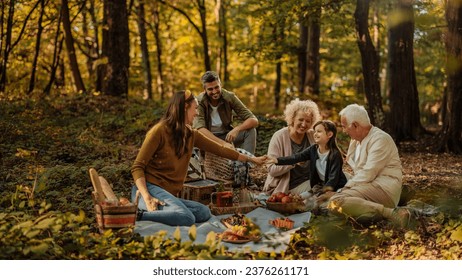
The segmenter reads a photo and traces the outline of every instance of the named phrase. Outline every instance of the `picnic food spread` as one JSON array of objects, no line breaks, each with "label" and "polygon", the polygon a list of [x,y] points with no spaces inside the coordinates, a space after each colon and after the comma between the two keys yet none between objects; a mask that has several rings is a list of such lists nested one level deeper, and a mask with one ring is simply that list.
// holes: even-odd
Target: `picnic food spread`
[{"label": "picnic food spread", "polygon": [[269,221],[269,224],[281,229],[291,230],[294,226],[294,221],[287,217],[283,218],[278,218]]},{"label": "picnic food spread", "polygon": [[223,240],[221,241],[232,243],[245,243],[251,241],[257,241],[261,239],[261,232],[259,227],[249,218],[242,214],[235,214],[227,218],[221,220],[222,222],[228,228],[223,232],[217,236]]},{"label": "picnic food spread", "polygon": [[266,201],[267,208],[270,210],[285,214],[291,214],[304,211],[305,205],[302,197],[298,194],[293,194],[291,193],[287,194],[282,192],[278,192],[271,195]]},{"label": "picnic food spread", "polygon": [[282,192],[278,192],[273,194],[267,199],[267,202],[275,202],[286,203],[297,202],[301,202],[304,200],[303,199],[299,194],[295,194],[291,193],[287,194]]}]

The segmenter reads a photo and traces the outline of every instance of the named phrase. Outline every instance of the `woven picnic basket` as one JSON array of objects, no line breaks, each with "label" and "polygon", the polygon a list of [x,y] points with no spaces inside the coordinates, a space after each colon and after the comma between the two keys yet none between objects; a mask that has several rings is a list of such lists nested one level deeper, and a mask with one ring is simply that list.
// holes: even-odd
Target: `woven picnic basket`
[{"label": "woven picnic basket", "polygon": [[204,166],[204,170],[206,178],[210,179],[219,180],[234,180],[234,171],[233,164],[232,160],[227,159],[214,154],[209,152],[205,153]]}]

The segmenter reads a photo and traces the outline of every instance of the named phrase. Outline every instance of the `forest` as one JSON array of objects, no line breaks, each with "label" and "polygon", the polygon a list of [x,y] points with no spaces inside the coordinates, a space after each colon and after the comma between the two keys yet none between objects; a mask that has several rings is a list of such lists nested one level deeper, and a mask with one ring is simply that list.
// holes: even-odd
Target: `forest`
[{"label": "forest", "polygon": [[[462,173],[462,4],[457,0],[386,0],[274,0],[190,0],[2,0],[0,6],[0,196],[0,259],[372,259],[460,259],[462,239]],[[293,235],[288,251],[281,253],[247,252],[231,254],[219,243],[212,241],[200,246],[160,234],[143,239],[133,233],[133,228],[101,234],[96,230],[88,169],[93,166],[111,182],[116,193],[128,196],[132,182],[130,167],[147,131],[160,118],[172,92],[187,88],[197,95],[203,91],[199,76],[210,69],[219,73],[224,88],[233,91],[259,117],[257,155],[265,155],[272,133],[285,125],[282,114],[286,104],[296,98],[313,100],[319,105],[323,118],[339,123],[338,112],[348,104],[357,103],[366,106],[373,124],[388,132],[398,145],[403,166],[404,184],[410,189],[408,200],[437,207],[438,214],[419,216],[413,229],[397,230],[380,223],[364,227],[320,215]],[[255,181],[260,185],[266,175],[263,169],[254,171]],[[348,136],[340,133],[339,144],[345,150],[348,146]]]}]

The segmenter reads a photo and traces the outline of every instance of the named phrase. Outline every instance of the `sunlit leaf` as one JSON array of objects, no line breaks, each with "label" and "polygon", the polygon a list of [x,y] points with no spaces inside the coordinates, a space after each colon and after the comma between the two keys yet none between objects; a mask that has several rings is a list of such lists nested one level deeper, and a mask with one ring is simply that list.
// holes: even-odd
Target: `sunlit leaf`
[{"label": "sunlit leaf", "polygon": [[452,232],[450,237],[452,240],[462,242],[462,226],[460,226],[453,231]]},{"label": "sunlit leaf", "polygon": [[45,243],[41,243],[41,244],[29,247],[31,252],[32,252],[36,254],[43,254],[48,250],[49,246],[49,245]]},{"label": "sunlit leaf", "polygon": [[196,225],[192,225],[189,230],[188,233],[189,237],[191,241],[195,241],[196,239],[197,234],[196,229]]},{"label": "sunlit leaf", "polygon": [[180,242],[181,240],[181,232],[179,227],[177,227],[173,235],[175,241],[176,241]]},{"label": "sunlit leaf", "polygon": [[30,239],[34,238],[37,235],[42,231],[39,230],[33,230],[29,231],[24,235]]},{"label": "sunlit leaf", "polygon": [[55,218],[53,217],[49,218],[48,218],[40,221],[35,227],[39,229],[43,229],[51,227],[51,225],[53,225],[55,221]]}]

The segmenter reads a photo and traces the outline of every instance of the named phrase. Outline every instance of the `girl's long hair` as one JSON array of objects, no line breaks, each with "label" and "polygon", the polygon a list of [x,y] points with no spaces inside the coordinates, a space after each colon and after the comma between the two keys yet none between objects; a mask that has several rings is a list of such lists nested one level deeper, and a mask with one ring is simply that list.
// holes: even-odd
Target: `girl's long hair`
[{"label": "girl's long hair", "polygon": [[[343,158],[343,154],[339,148],[337,142],[337,129],[335,123],[329,120],[321,120],[316,123],[313,127],[314,130],[318,125],[322,125],[325,129],[326,133],[328,132],[332,132],[333,134],[326,144],[327,148],[331,151],[335,151],[339,153]],[[329,158],[332,157],[335,152],[331,152],[330,154],[329,152]]]},{"label": "girl's long hair", "polygon": [[195,98],[193,94],[188,90],[183,90],[181,91],[175,92],[170,100],[166,111],[163,116],[161,120],[165,122],[168,128],[172,130],[173,143],[177,157],[179,158],[187,152],[186,140],[188,136],[185,121],[185,109],[189,107]]}]

